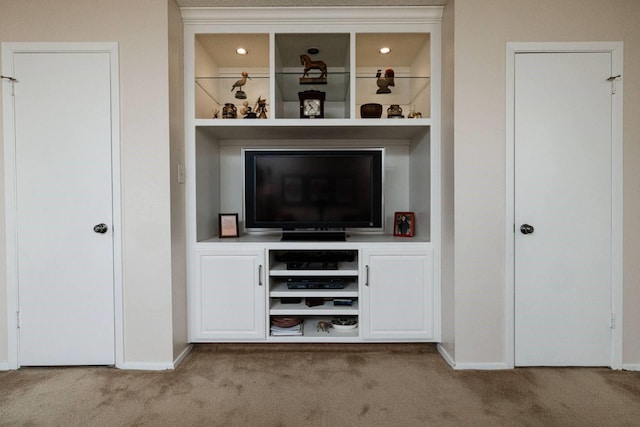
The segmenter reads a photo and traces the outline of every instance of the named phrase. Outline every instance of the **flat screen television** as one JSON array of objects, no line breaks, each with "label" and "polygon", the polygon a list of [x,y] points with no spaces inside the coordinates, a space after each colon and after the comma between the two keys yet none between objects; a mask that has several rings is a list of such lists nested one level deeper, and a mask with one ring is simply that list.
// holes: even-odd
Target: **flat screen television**
[{"label": "flat screen television", "polygon": [[283,229],[283,240],[345,240],[345,229],[383,229],[383,178],[384,150],[380,148],[368,149],[247,149],[243,150],[244,162],[244,191],[245,225],[246,229]]}]

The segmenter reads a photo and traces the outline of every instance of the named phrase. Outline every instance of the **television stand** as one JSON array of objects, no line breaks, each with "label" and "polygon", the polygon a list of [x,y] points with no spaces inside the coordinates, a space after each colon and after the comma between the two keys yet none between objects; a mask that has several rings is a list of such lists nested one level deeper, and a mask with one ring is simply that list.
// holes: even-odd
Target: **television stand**
[{"label": "television stand", "polygon": [[343,230],[283,230],[281,241],[335,241],[342,242],[346,241],[346,232]]}]

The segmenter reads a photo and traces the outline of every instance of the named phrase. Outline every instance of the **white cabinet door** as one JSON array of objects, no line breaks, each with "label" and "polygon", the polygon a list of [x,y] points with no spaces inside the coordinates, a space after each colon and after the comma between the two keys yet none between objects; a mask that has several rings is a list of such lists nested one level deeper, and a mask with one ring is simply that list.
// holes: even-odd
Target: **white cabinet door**
[{"label": "white cabinet door", "polygon": [[193,281],[190,311],[191,315],[190,332],[191,341],[241,341],[266,339],[265,328],[265,303],[266,294],[263,275],[264,253],[260,250],[204,250],[197,253],[195,282]]},{"label": "white cabinet door", "polygon": [[411,250],[407,249],[377,249],[364,251],[361,289],[362,293],[361,325],[363,338],[370,340],[380,339],[385,340],[434,340],[436,328],[432,248]]}]

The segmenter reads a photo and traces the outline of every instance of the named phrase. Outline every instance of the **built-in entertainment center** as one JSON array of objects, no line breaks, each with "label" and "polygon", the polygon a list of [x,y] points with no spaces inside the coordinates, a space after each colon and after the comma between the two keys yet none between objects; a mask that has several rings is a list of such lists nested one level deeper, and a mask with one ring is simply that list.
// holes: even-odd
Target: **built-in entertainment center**
[{"label": "built-in entertainment center", "polygon": [[[440,33],[441,7],[271,7],[263,8],[182,8],[185,42],[186,163],[189,338],[190,342],[436,342],[440,340]],[[227,237],[220,233],[219,214],[237,214],[239,236]],[[397,232],[395,212],[412,212],[412,237]],[[379,53],[382,46],[392,49],[388,54]],[[247,54],[236,54],[236,48],[244,48]]]}]

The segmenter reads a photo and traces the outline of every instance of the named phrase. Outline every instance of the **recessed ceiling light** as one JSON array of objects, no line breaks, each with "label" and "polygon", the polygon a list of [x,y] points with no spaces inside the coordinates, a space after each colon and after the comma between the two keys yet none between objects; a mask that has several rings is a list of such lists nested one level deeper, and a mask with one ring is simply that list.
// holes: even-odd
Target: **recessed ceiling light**
[{"label": "recessed ceiling light", "polygon": [[240,55],[247,55],[248,53],[248,51],[244,48],[240,47],[236,49],[236,53]]},{"label": "recessed ceiling light", "polygon": [[380,48],[379,52],[382,54],[387,54],[392,50],[388,47],[383,47],[381,48]]}]

